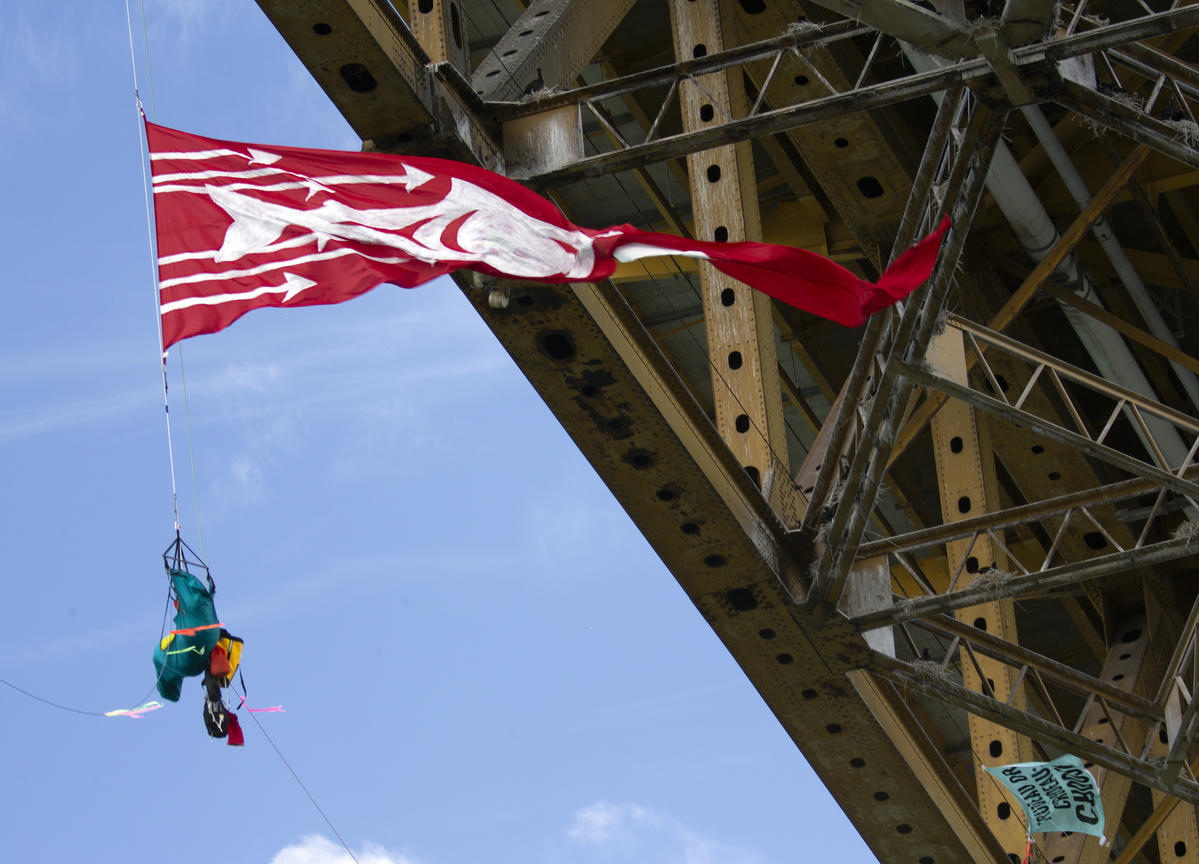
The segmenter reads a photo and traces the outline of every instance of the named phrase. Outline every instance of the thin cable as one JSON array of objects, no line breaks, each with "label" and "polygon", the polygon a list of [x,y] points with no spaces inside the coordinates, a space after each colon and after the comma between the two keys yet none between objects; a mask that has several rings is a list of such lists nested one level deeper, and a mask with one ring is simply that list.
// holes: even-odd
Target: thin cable
[{"label": "thin cable", "polygon": [[[98,712],[79,709],[58,703],[26,690],[0,677],[1,683],[22,694],[37,701],[67,712],[88,716],[108,717],[105,712]],[[144,704],[156,688],[165,668],[165,663],[155,682],[143,697],[132,704],[136,706]],[[170,592],[168,589],[167,598],[167,604],[164,609],[162,623],[160,630],[160,642],[165,632],[166,622],[170,605]]]},{"label": "thin cable", "polygon": [[78,709],[55,702],[37,695],[18,686],[0,677],[0,684],[3,684],[30,698],[61,710],[81,715],[103,717],[106,715],[102,712],[95,712]]},{"label": "thin cable", "polygon": [[[192,482],[197,534],[201,551],[201,557],[207,557],[203,537],[198,490],[198,484],[190,417],[190,406],[185,371],[182,344],[176,350],[179,363],[185,413],[186,434]],[[146,72],[151,103],[150,116],[152,120],[157,120],[156,100],[146,14],[144,0],[139,0],[143,33]]]},{"label": "thin cable", "polygon": [[[338,830],[281,751],[252,711],[246,712],[256,725],[315,808],[337,838],[349,856],[355,864],[359,864],[358,860]],[[243,692],[242,697],[244,702],[245,695]]]},{"label": "thin cable", "polygon": [[187,388],[182,345],[179,345],[177,353],[179,364],[185,412],[185,423],[188,452],[193,488],[194,506],[198,540],[201,549],[201,558],[207,558],[203,537],[197,475],[190,415],[190,406]]},{"label": "thin cable", "polygon": [[161,369],[164,412],[167,438],[174,531],[178,532],[181,527],[179,516],[177,489],[168,399],[167,356],[164,348],[154,238],[149,193],[149,184],[146,166],[147,145],[144,135],[144,112],[139,91],[129,0],[125,0],[125,7],[137,117],[139,152],[139,161],[142,173],[144,203],[151,271],[151,281],[154,298],[155,319]]},{"label": "thin cable", "polygon": [[144,0],[139,0],[143,30],[143,38],[146,61],[146,65],[147,77],[151,101],[151,117],[157,119],[156,103],[152,72],[152,66],[150,53]]}]

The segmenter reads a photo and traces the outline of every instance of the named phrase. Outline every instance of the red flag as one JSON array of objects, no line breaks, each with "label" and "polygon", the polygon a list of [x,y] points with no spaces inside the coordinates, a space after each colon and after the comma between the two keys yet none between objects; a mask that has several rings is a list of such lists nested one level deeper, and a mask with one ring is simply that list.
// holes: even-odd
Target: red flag
[{"label": "red flag", "polygon": [[552,203],[511,180],[471,165],[442,159],[245,144],[204,138],[148,123],[157,231],[164,348],[188,336],[219,331],[250,310],[265,306],[301,306],[343,302],[386,282],[409,288],[463,267],[506,278],[551,282],[592,281],[609,277],[618,263],[661,254],[705,258],[721,271],[781,301],[848,326],[857,326],[875,311],[902,299],[929,277],[947,222],[899,258],[876,283],[867,282],[824,256],[791,247],[753,242],[725,243],[698,241],[621,225],[598,230],[572,225]]}]

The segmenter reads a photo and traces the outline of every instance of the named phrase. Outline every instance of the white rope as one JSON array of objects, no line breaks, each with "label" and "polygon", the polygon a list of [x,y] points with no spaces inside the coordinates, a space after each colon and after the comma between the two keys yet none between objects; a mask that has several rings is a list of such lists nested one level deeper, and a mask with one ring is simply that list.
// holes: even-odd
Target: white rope
[{"label": "white rope", "polygon": [[152,288],[154,296],[154,310],[158,340],[168,451],[174,530],[178,533],[181,529],[178,506],[177,489],[168,399],[167,354],[163,347],[163,340],[155,248],[149,193],[149,181],[146,169],[146,153],[148,146],[143,134],[144,111],[140,96],[129,0],[125,0],[125,8],[135,99],[139,148],[139,161],[142,173],[144,202]]}]

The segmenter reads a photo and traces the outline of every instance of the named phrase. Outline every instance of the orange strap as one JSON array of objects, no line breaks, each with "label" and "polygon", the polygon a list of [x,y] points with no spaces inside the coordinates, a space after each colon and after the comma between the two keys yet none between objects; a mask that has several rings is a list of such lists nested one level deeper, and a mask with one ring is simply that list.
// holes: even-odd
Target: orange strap
[{"label": "orange strap", "polygon": [[192,628],[186,628],[178,630],[173,630],[169,632],[173,635],[195,636],[198,631],[224,627],[223,623],[215,623],[217,624],[203,625]]}]

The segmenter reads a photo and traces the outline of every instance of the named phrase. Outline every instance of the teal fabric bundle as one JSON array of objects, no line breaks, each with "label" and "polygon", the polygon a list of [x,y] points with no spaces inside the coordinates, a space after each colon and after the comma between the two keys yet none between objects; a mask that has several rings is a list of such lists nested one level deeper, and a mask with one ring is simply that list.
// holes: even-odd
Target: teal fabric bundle
[{"label": "teal fabric bundle", "polygon": [[203,628],[190,633],[175,632],[166,636],[155,649],[153,658],[157,679],[157,690],[161,697],[170,701],[179,701],[182,678],[203,674],[207,666],[210,652],[217,643],[221,633],[213,599],[214,588],[210,579],[208,587],[191,573],[182,570],[170,569],[169,574],[177,602],[177,609],[174,621],[174,631],[185,631],[195,628]]}]

